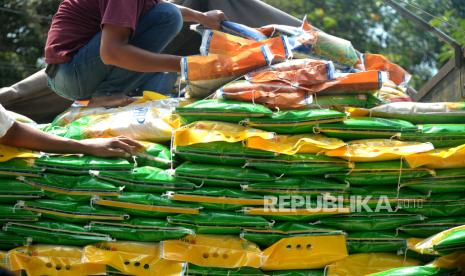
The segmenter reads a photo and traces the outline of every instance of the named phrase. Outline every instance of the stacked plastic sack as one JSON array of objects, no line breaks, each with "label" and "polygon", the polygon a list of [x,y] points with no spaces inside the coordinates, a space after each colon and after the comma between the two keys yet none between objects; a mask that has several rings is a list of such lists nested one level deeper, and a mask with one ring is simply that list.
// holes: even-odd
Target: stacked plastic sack
[{"label": "stacked plastic sack", "polygon": [[203,35],[201,51],[204,55],[183,58],[182,64],[187,96],[202,100],[164,99],[150,93],[127,107],[113,109],[72,108],[43,129],[52,133],[76,139],[125,135],[143,142],[147,148],[133,159],[105,159],[86,156],[41,154],[1,146],[0,197],[1,244],[0,266],[34,275],[365,275],[438,275],[463,270],[465,241],[465,201],[461,193],[464,183],[465,105],[461,103],[422,104],[410,102],[404,90],[409,77],[404,70],[381,56],[357,52],[348,41],[327,34],[306,23],[300,28],[275,25],[254,29],[226,21],[222,32],[198,29]]}]

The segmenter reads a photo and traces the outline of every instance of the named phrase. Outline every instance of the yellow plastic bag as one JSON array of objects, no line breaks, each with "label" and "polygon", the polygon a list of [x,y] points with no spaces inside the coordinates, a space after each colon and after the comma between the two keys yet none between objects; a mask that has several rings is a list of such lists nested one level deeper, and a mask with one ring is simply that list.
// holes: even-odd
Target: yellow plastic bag
[{"label": "yellow plastic bag", "polygon": [[10,267],[11,271],[17,271],[24,270],[28,276],[40,276],[45,275],[49,276],[62,275],[70,276],[93,275],[106,275],[106,268],[104,264],[99,264],[83,260],[83,252],[81,248],[60,246],[44,245],[36,245],[38,246],[20,247],[9,251]]},{"label": "yellow plastic bag", "polygon": [[331,235],[299,236],[295,237],[283,238],[263,251],[266,260],[262,268],[264,270],[278,270],[301,269],[317,269],[322,268],[331,263],[346,258],[347,256],[346,239],[344,234],[333,234]]},{"label": "yellow plastic bag", "polygon": [[[435,249],[435,247],[446,241],[447,244],[451,239],[448,240],[451,236],[453,241],[454,236],[459,237],[463,239],[463,235],[462,232],[465,231],[465,225],[460,226],[454,227],[436,234],[425,239],[417,243],[412,246],[412,244],[408,244],[409,248],[410,249],[421,254],[438,255],[440,254]],[[458,248],[455,250],[459,250]]]},{"label": "yellow plastic bag", "polygon": [[431,264],[432,266],[440,268],[449,269],[460,269],[461,271],[465,271],[465,253],[464,253],[456,252],[458,253],[454,253],[436,258]]},{"label": "yellow plastic bag", "polygon": [[1,251],[0,252],[0,269],[10,269],[9,266],[9,262],[7,252]]},{"label": "yellow plastic bag", "polygon": [[342,140],[335,138],[330,138],[317,134],[307,134],[303,135],[278,135],[272,139],[255,136],[247,139],[246,146],[251,148],[269,151],[284,154],[292,155],[298,153],[318,153],[339,148],[347,145]]},{"label": "yellow plastic bag", "polygon": [[221,141],[233,143],[246,140],[248,138],[257,136],[266,139],[270,139],[274,137],[273,133],[251,128],[244,127],[236,124],[210,121],[198,121],[176,130],[174,135],[173,146],[186,146],[199,143],[205,143]]},{"label": "yellow plastic bag", "polygon": [[154,276],[158,275],[163,276],[170,276],[183,275],[186,265],[185,263],[166,260],[160,258],[160,245],[156,243],[116,242],[106,242],[93,245],[89,245],[84,248],[84,259],[93,263],[110,266],[124,274],[130,275],[147,276]]},{"label": "yellow plastic bag", "polygon": [[410,258],[406,258],[403,256],[390,253],[363,253],[351,255],[344,259],[333,263],[327,266],[327,273],[324,275],[331,276],[340,276],[367,275],[383,271],[394,268],[412,266],[418,265],[421,262]]},{"label": "yellow plastic bag", "polygon": [[41,154],[38,152],[36,152],[24,149],[2,145],[0,143],[0,162],[5,162],[15,158],[35,158],[39,156]]},{"label": "yellow plastic bag", "polygon": [[408,142],[384,139],[368,139],[364,140],[357,140],[349,142],[346,146],[333,150],[327,151],[326,156],[339,157],[350,161],[361,162],[369,162],[395,160],[414,154],[433,150],[434,146],[430,143]]},{"label": "yellow plastic bag", "polygon": [[415,154],[405,157],[410,167],[414,168],[422,166],[433,169],[440,169],[461,168],[465,168],[465,144],[457,147],[451,148],[438,149],[428,152]]},{"label": "yellow plastic bag", "polygon": [[162,258],[167,260],[188,262],[199,266],[225,268],[238,268],[244,266],[258,268],[262,266],[263,262],[263,255],[258,246],[252,243],[235,236],[215,235],[191,235],[179,240],[168,240],[162,242]]}]

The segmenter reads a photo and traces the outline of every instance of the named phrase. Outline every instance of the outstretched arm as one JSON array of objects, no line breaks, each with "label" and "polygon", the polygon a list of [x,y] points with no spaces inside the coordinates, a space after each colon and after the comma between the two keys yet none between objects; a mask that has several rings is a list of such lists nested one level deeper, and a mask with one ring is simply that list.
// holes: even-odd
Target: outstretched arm
[{"label": "outstretched arm", "polygon": [[137,150],[144,147],[137,142],[131,139],[125,137],[109,138],[90,139],[78,141],[51,135],[36,129],[26,124],[15,122],[9,129],[4,136],[0,138],[0,144],[53,153],[80,153],[97,156],[106,157],[128,157],[135,154]]}]

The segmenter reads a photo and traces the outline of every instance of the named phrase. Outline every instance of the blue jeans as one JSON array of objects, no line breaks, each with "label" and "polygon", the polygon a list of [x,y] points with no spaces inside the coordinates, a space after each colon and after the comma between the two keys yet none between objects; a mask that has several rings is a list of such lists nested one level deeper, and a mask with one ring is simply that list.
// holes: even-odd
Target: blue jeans
[{"label": "blue jeans", "polygon": [[[84,46],[77,52],[69,62],[58,65],[55,74],[48,78],[48,86],[59,95],[72,100],[85,100],[95,96],[111,95],[117,93],[132,95],[137,91],[150,90],[169,95],[172,91],[177,77],[177,73],[140,73],[109,65],[105,65],[100,58],[101,31],[99,32]],[[172,41],[182,28],[182,16],[178,8],[170,3],[155,4],[155,6],[140,16],[134,35],[129,40],[130,44],[154,53],[159,53]]]}]

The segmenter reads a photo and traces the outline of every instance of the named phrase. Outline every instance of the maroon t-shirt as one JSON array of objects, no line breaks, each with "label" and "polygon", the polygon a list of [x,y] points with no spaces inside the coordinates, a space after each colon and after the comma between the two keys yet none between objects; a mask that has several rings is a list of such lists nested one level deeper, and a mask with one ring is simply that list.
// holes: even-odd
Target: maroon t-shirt
[{"label": "maroon t-shirt", "polygon": [[76,51],[86,44],[93,36],[99,32],[104,24],[109,24],[131,28],[134,33],[137,22],[141,14],[151,8],[157,1],[155,0],[64,0],[60,5],[57,12],[54,16],[52,22],[48,35],[45,50],[45,63],[52,64],[64,63],[70,60]]}]

